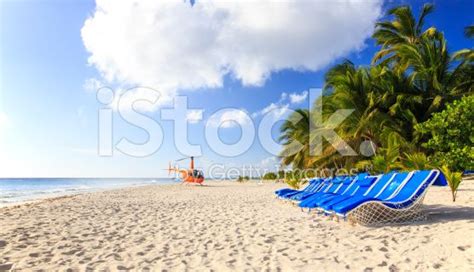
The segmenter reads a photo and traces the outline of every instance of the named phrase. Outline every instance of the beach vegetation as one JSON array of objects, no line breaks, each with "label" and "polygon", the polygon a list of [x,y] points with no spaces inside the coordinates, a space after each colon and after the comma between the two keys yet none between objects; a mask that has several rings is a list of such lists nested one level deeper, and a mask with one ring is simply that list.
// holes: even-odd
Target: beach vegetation
[{"label": "beach vegetation", "polygon": [[[304,169],[339,168],[350,169],[356,167],[369,170],[374,173],[387,172],[393,170],[409,170],[434,168],[443,165],[456,172],[473,167],[474,145],[473,117],[474,66],[472,49],[463,49],[453,53],[448,50],[448,44],[443,32],[432,26],[426,26],[426,18],[435,11],[433,4],[425,4],[417,17],[409,6],[400,6],[390,10],[385,18],[377,23],[372,37],[380,47],[373,57],[370,65],[358,66],[349,60],[345,60],[329,69],[325,76],[325,82],[321,96],[314,101],[311,109],[298,109],[292,113],[282,125],[280,138],[283,148],[280,157],[283,165],[291,165],[293,169]],[[323,142],[322,152],[313,155],[311,141],[318,136],[318,131],[324,131],[323,121],[340,109],[353,109],[353,113],[333,130],[353,149],[358,151],[362,145],[366,146],[370,155],[359,153],[354,156],[343,156],[327,141]],[[468,26],[465,31],[467,37],[472,37],[474,30],[473,26]],[[296,183],[295,179],[288,178],[284,180],[291,186]],[[457,175],[448,173],[455,184]]]},{"label": "beach vegetation", "polygon": [[429,158],[425,153],[421,152],[414,152],[412,153],[405,153],[401,158],[400,163],[401,169],[408,171],[419,170],[426,170],[434,168],[436,168],[436,165],[431,162]]},{"label": "beach vegetation", "polygon": [[455,202],[457,194],[458,188],[462,181],[462,172],[458,172],[452,171],[445,165],[441,167],[441,171],[442,171],[451,190],[452,198],[453,202]]},{"label": "beach vegetation", "polygon": [[303,169],[309,166],[309,131],[310,119],[309,115],[310,113],[308,109],[296,109],[284,122],[280,128],[281,135],[279,139],[283,144],[283,149],[281,153],[282,161],[283,165],[293,165],[294,168],[299,169]]},{"label": "beach vegetation", "polygon": [[299,189],[304,185],[308,182],[307,181],[303,176],[300,171],[288,171],[286,173],[284,181],[290,188]]},{"label": "beach vegetation", "polygon": [[422,145],[427,149],[433,160],[439,165],[444,165],[455,171],[459,171],[467,169],[474,169],[474,95],[470,95],[458,100],[447,106],[445,110],[434,114],[432,118],[426,122],[419,124],[416,128],[418,132],[427,139]]},{"label": "beach vegetation", "polygon": [[268,172],[264,174],[262,178],[262,179],[267,180],[276,180],[278,178],[277,173],[272,172]]},{"label": "beach vegetation", "polygon": [[239,182],[249,181],[250,179],[250,177],[248,176],[238,176],[237,179],[238,183]]}]

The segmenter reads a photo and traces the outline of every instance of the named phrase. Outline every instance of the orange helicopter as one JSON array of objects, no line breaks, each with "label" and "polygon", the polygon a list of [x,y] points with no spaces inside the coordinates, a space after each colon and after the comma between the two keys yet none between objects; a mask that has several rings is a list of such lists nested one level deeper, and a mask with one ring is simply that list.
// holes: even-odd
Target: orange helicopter
[{"label": "orange helicopter", "polygon": [[194,157],[192,156],[190,157],[184,158],[174,161],[176,162],[188,159],[190,159],[190,169],[180,169],[176,167],[171,168],[171,162],[169,163],[168,174],[172,174],[170,173],[173,172],[179,173],[182,183],[196,183],[201,185],[204,181],[204,175],[202,171],[194,168]]}]

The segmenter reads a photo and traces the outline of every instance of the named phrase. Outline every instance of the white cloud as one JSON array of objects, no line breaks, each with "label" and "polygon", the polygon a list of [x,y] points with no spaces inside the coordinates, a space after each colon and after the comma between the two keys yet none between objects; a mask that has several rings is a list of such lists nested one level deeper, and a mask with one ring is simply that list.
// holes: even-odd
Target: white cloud
[{"label": "white cloud", "polygon": [[290,104],[298,104],[302,102],[306,99],[308,95],[308,91],[304,91],[300,93],[293,93],[289,94],[285,92],[282,93],[278,102],[274,103],[273,102],[264,108],[256,112],[252,113],[252,117],[254,118],[268,114],[272,114],[275,118],[279,118],[290,112]]},{"label": "white cloud", "polygon": [[298,104],[302,102],[306,99],[308,95],[308,91],[303,91],[303,92],[299,94],[297,93],[293,93],[289,95],[290,101],[293,104]]},{"label": "white cloud", "polygon": [[282,104],[279,102],[277,103],[272,103],[266,107],[259,111],[253,113],[252,116],[254,118],[268,114],[273,114],[274,117],[278,118],[288,113],[290,109],[288,104]]},{"label": "white cloud", "polygon": [[248,115],[244,110],[238,109],[230,109],[224,111],[220,113],[215,114],[208,120],[207,125],[216,127],[220,126],[222,128],[230,128],[235,127],[239,125],[244,126],[248,124],[250,120]]},{"label": "white cloud", "polygon": [[313,1],[268,0],[250,1],[198,1],[192,6],[188,1],[176,0],[172,1],[96,0],[96,9],[93,15],[85,21],[81,32],[84,45],[90,53],[89,63],[97,68],[106,82],[127,85],[136,85],[156,88],[166,96],[174,96],[178,90],[222,87],[224,75],[231,74],[245,85],[262,85],[272,72],[285,69],[317,71],[338,58],[363,48],[365,39],[369,37],[376,19],[380,16],[382,0],[365,1],[349,0],[331,1],[327,0]]},{"label": "white cloud", "polygon": [[279,165],[280,167],[280,160],[277,158],[273,156],[262,159],[257,165],[258,168],[269,171],[274,171]]},{"label": "white cloud", "polygon": [[274,156],[270,156],[263,159],[259,162],[253,165],[254,167],[258,169],[260,174],[262,175],[267,172],[276,172],[282,170],[286,171],[291,170],[291,166],[282,166],[281,164],[281,160],[278,158]]},{"label": "white cloud", "polygon": [[186,119],[189,123],[193,124],[198,123],[201,119],[202,121],[203,115],[203,110],[188,110],[186,117]]},{"label": "white cloud", "polygon": [[170,97],[168,96],[164,97],[162,93],[150,88],[144,87],[139,87],[127,89],[122,88],[118,88],[114,90],[108,87],[104,87],[98,95],[99,96],[104,92],[103,99],[105,104],[115,111],[119,111],[119,107],[121,112],[127,112],[133,109],[133,110],[143,112],[152,112],[158,109],[160,105],[165,104],[171,102]]},{"label": "white cloud", "polygon": [[83,89],[88,92],[98,92],[96,91],[105,85],[99,80],[95,78],[88,78],[90,79],[86,79],[83,85]]}]

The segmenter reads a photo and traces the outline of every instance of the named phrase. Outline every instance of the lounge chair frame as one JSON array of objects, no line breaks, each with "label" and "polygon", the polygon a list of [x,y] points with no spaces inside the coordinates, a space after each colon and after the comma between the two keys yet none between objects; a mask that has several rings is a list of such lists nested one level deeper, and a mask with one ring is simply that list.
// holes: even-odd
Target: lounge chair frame
[{"label": "lounge chair frame", "polygon": [[[429,183],[422,183],[418,189],[414,192],[412,196],[405,201],[397,202],[383,201],[385,202],[377,201],[370,201],[363,204],[351,211],[347,213],[344,217],[351,222],[365,226],[373,226],[395,224],[400,224],[410,222],[423,221],[427,219],[427,215],[423,210],[423,200],[429,188],[437,179],[440,173],[438,171]],[[421,190],[423,191],[420,195],[416,196],[416,193]],[[407,207],[406,202],[410,200],[412,201]],[[391,207],[386,205],[391,205]]]},{"label": "lounge chair frame", "polygon": [[375,226],[397,224],[401,224],[409,222],[424,221],[427,219],[427,215],[423,210],[423,201],[425,194],[424,192],[423,195],[419,196],[409,207],[403,208],[391,208],[378,201],[373,201],[365,203],[360,206],[346,215],[347,220],[353,223],[365,226]]}]

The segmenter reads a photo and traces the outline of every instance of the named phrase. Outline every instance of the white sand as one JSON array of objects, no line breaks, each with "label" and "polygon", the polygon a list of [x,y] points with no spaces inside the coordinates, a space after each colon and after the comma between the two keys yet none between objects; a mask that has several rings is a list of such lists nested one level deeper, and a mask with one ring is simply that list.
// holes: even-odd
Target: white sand
[{"label": "white sand", "polygon": [[273,191],[284,186],[276,184],[257,185],[253,183],[241,184],[228,182],[210,183],[206,187],[173,185],[144,187],[86,194],[0,209],[0,267],[26,271],[33,269],[64,270],[71,268],[75,270],[155,270],[182,271],[187,269],[203,271],[210,270],[221,271],[236,270],[329,271],[349,269],[357,271],[427,271],[431,270],[474,271],[474,181],[462,183],[456,205],[451,202],[448,188],[432,188],[425,200],[431,214],[428,221],[411,225],[370,228],[332,221],[327,218],[302,212],[297,208],[274,198]]}]

